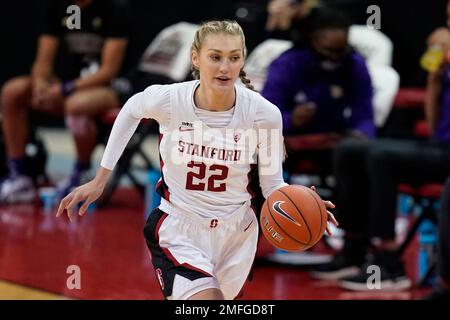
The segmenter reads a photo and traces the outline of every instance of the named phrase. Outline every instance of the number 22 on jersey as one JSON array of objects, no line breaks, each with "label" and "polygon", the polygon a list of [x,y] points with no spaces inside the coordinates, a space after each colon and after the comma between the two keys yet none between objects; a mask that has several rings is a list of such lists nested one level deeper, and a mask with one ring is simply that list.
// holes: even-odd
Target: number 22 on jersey
[{"label": "number 22 on jersey", "polygon": [[[226,191],[226,183],[225,181],[228,175],[228,167],[222,165],[214,164],[208,167],[203,163],[191,161],[186,165],[190,168],[196,168],[196,170],[187,173],[186,185],[186,189],[189,190],[205,191],[220,192]],[[210,175],[206,182],[205,179],[207,171],[214,174]]]}]

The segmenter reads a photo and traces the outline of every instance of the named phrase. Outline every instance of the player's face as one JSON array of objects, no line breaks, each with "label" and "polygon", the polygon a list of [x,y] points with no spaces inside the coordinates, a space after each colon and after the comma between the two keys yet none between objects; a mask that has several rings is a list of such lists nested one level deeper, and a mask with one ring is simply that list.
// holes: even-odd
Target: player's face
[{"label": "player's face", "polygon": [[224,91],[234,89],[234,84],[238,77],[240,72],[244,65],[243,46],[240,36],[221,34],[211,34],[207,36],[202,44],[200,52],[198,53],[194,51],[192,54],[192,63],[197,67],[200,72],[200,78],[202,83],[216,90]]}]

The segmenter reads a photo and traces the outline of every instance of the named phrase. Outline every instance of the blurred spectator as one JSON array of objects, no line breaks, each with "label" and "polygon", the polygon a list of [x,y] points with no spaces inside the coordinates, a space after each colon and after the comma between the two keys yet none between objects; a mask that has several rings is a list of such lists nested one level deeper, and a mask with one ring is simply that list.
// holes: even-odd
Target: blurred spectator
[{"label": "blurred spectator", "polygon": [[[432,136],[428,141],[410,140],[378,140],[369,145],[350,140],[344,142],[336,149],[335,164],[335,172],[337,183],[337,205],[341,225],[345,231],[344,247],[333,261],[318,268],[313,274],[316,278],[327,279],[339,279],[342,287],[355,290],[368,290],[367,282],[370,275],[367,271],[368,265],[376,265],[380,267],[382,289],[402,290],[409,287],[411,282],[406,275],[401,259],[398,255],[395,230],[397,188],[399,183],[405,183],[414,186],[432,182],[442,183],[450,173],[450,67],[444,58],[438,71],[429,73],[425,106],[425,112]],[[368,262],[364,265],[369,244],[373,246],[373,254],[369,256]],[[445,251],[448,245],[441,247]],[[450,5],[448,12],[450,17]]]},{"label": "blurred spectator", "polygon": [[[283,117],[283,128],[285,135],[301,135],[320,134],[331,138],[326,140],[338,141],[342,136],[352,136],[364,139],[374,138],[375,128],[372,104],[372,89],[370,77],[364,60],[359,54],[352,51],[348,44],[348,33],[349,23],[345,15],[329,9],[321,9],[310,23],[310,32],[307,46],[303,48],[294,47],[281,54],[270,66],[266,82],[262,91],[262,95],[281,109]],[[288,157],[285,167],[290,172],[292,166],[296,167],[298,162],[302,160],[311,160],[318,164],[326,172],[331,171],[331,147],[324,150],[312,150],[297,152],[292,151],[287,144]]]},{"label": "blurred spectator", "polygon": [[[400,84],[400,78],[397,72],[391,67],[393,52],[393,45],[391,40],[379,30],[370,29],[365,25],[350,25],[348,32],[348,44],[365,59],[371,79],[373,88],[373,96],[372,101],[374,112],[375,123],[378,130],[383,127],[392,107],[394,99]],[[321,2],[317,0],[300,0],[296,1],[288,0],[271,0],[267,7],[268,17],[266,23],[266,30],[269,31],[269,38],[290,40],[295,47],[303,48],[308,45],[308,36],[312,31],[316,17],[321,15],[321,12],[328,10],[326,3]],[[253,77],[252,70],[248,68],[248,75]],[[248,64],[252,62],[249,58]]]},{"label": "blurred spectator", "polygon": [[[128,41],[129,26],[128,5],[125,0],[108,1],[104,0],[53,0],[48,2],[48,6],[43,24],[43,30],[38,40],[37,54],[30,75],[13,78],[2,87],[1,101],[3,118],[2,125],[8,159],[9,175],[0,185],[0,202],[29,202],[35,197],[35,186],[30,174],[32,164],[27,162],[25,148],[28,137],[28,108],[57,115],[66,115],[66,123],[74,135],[77,153],[77,158],[74,170],[69,180],[60,186],[60,195],[67,193],[72,187],[81,183],[81,178],[89,170],[91,154],[96,144],[96,128],[95,117],[109,109],[119,107],[121,103],[121,96],[111,89],[110,84],[120,71]],[[58,47],[62,49],[64,68],[62,74],[55,74],[53,66]],[[80,10],[80,15],[76,16],[77,12],[67,8],[75,4]]]},{"label": "blurred spectator", "polygon": [[285,52],[271,64],[267,80],[262,92],[263,96],[279,107],[283,112],[284,129],[288,134],[334,132],[341,134],[351,133],[370,138],[374,136],[374,126],[372,104],[372,89],[369,75],[363,58],[348,47],[348,33],[349,23],[345,16],[337,12],[326,10],[319,14],[311,25],[311,32],[308,47],[303,49],[293,48]]}]

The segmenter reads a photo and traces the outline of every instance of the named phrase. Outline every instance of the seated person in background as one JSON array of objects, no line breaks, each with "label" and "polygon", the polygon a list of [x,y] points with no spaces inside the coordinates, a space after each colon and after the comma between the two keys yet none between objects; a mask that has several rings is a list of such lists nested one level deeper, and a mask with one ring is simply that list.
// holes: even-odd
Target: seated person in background
[{"label": "seated person in background", "polygon": [[437,257],[436,261],[437,263],[437,276],[435,284],[432,291],[425,299],[430,300],[445,300],[450,301],[450,177],[448,177],[446,181],[443,193],[441,197],[441,208],[438,215],[438,230]]},{"label": "seated person in background", "polygon": [[[372,139],[375,134],[374,114],[372,104],[372,89],[370,77],[363,57],[352,51],[348,44],[348,34],[349,22],[346,16],[339,12],[328,9],[321,9],[310,22],[310,26],[307,44],[303,47],[296,47],[289,49],[272,62],[269,68],[267,79],[261,94],[281,109],[283,117],[283,128],[285,135],[327,134],[333,137],[354,136],[363,139]],[[324,155],[325,166],[331,167],[331,150]],[[288,156],[288,162],[296,161],[295,157],[304,157],[305,153]]]},{"label": "seated person in background", "polygon": [[[374,29],[370,29],[365,25],[358,25],[352,24],[348,30],[348,42],[352,49],[364,57],[372,83],[373,91],[372,101],[376,126],[378,130],[383,127],[392,107],[394,99],[400,84],[399,74],[391,67],[393,50],[393,43],[386,35],[379,30]],[[311,29],[317,16],[320,16],[322,11],[329,10],[327,3],[316,0],[271,0],[267,7],[268,17],[266,23],[267,38],[290,40],[295,47],[301,48],[307,45]]]},{"label": "seated person in background", "polygon": [[[336,148],[334,163],[335,171],[338,215],[345,233],[344,247],[330,263],[321,266],[312,274],[318,279],[339,279],[339,283],[343,288],[355,290],[368,290],[367,281],[371,274],[366,268],[370,265],[380,266],[382,289],[400,290],[410,288],[411,282],[406,274],[404,266],[398,253],[398,245],[395,232],[395,221],[397,213],[397,192],[398,184],[405,183],[415,187],[427,183],[442,183],[450,173],[450,67],[444,59],[438,71],[429,73],[426,91],[425,113],[432,136],[430,140],[404,140],[384,139],[365,144],[352,140],[345,141]],[[450,5],[448,11],[450,17]]]},{"label": "seated person in background", "polygon": [[[30,169],[26,157],[25,148],[28,137],[28,109],[66,116],[66,122],[74,136],[77,155],[75,167],[71,177],[59,190],[60,196],[66,194],[74,186],[78,185],[82,176],[90,167],[91,154],[96,144],[96,126],[94,118],[109,109],[121,106],[120,96],[110,88],[110,83],[119,73],[126,50],[129,24],[126,1],[83,0],[67,1],[52,0],[48,5],[43,30],[38,40],[37,54],[30,75],[17,77],[6,82],[2,89],[1,104],[3,118],[2,125],[8,159],[9,175],[0,185],[0,202],[6,203],[19,202],[27,202],[33,200],[36,193],[34,183],[30,175]],[[68,25],[68,18],[73,14],[65,12],[70,5],[77,5],[81,10],[79,30]],[[59,47],[64,47],[64,74],[55,75],[53,65]]]}]

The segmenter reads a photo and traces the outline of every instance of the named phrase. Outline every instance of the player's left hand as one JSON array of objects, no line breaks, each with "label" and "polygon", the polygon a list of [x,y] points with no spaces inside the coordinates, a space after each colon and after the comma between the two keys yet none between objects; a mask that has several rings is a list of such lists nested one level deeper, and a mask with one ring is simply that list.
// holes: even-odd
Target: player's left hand
[{"label": "player's left hand", "polygon": [[[332,213],[328,210],[327,211],[327,221],[331,223],[335,226],[337,227],[339,224]],[[335,206],[331,201],[327,201],[323,200],[323,202],[326,208],[333,209],[335,208]],[[326,231],[329,236],[332,236],[333,234],[331,230],[327,224],[327,226]],[[315,186],[311,186],[310,189],[317,193],[316,188]]]}]

